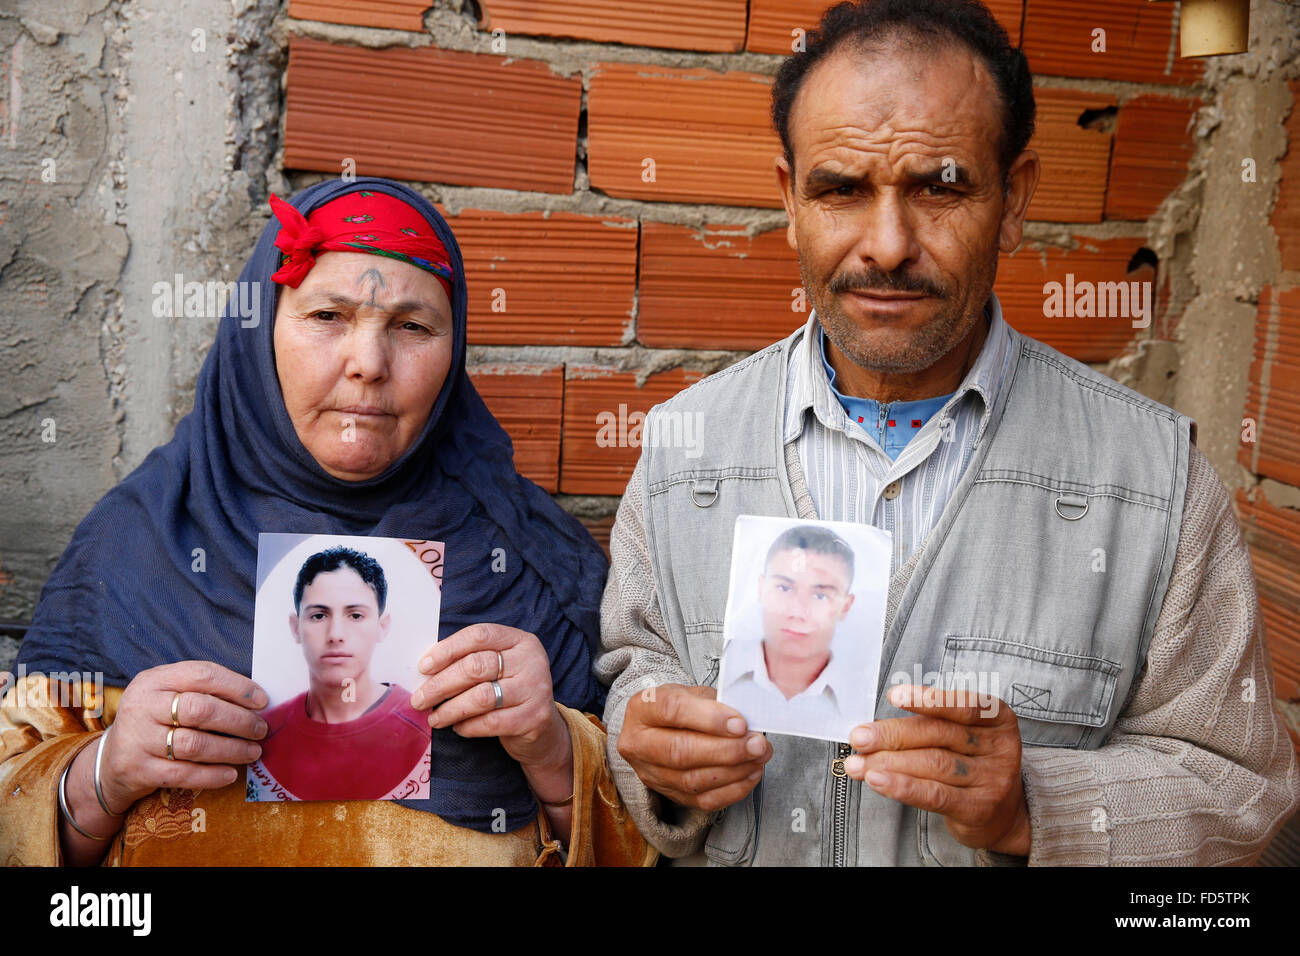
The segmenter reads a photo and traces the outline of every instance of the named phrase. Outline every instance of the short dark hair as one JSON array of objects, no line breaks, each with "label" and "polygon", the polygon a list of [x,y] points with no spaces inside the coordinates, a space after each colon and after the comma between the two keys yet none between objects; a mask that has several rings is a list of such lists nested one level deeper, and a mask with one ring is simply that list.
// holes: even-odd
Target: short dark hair
[{"label": "short dark hair", "polygon": [[764,564],[765,569],[776,555],[789,550],[803,550],[838,557],[845,565],[848,572],[848,588],[852,587],[854,575],[854,555],[850,546],[839,536],[826,528],[810,525],[803,525],[789,528],[776,538],[768,552]]},{"label": "short dark hair", "polygon": [[376,596],[379,613],[383,613],[386,605],[387,585],[382,567],[376,559],[364,553],[346,547],[338,546],[314,554],[305,561],[298,575],[294,592],[295,612],[300,611],[302,598],[305,589],[319,574],[334,571],[345,565],[355,571],[367,585],[371,587]]},{"label": "short dark hair", "polygon": [[991,74],[1000,95],[1003,119],[999,161],[1004,180],[1013,162],[1024,151],[1034,132],[1036,108],[1030,70],[1024,52],[1012,46],[1005,30],[979,0],[859,0],[839,3],[826,10],[817,28],[806,35],[804,49],[789,56],[778,71],[772,90],[772,122],[781,140],[786,161],[794,168],[790,123],[793,104],[806,76],[814,66],[848,43],[861,51],[892,41],[928,49],[946,43],[956,42],[972,51]]}]

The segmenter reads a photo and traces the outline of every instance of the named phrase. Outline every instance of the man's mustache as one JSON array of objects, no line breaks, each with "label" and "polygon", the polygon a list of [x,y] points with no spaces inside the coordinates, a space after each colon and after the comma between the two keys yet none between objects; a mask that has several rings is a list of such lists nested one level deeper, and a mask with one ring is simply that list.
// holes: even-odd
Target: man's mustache
[{"label": "man's mustache", "polygon": [[942,286],[927,279],[902,272],[885,272],[878,270],[872,270],[867,272],[835,276],[828,288],[831,293],[840,294],[851,292],[866,294],[873,292],[914,292],[940,298],[947,298],[947,290]]}]

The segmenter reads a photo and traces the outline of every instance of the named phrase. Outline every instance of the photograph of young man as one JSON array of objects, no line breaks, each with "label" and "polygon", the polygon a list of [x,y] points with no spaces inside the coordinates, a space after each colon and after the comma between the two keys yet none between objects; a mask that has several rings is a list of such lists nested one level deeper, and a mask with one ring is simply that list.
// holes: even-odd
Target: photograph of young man
[{"label": "photograph of young man", "polygon": [[426,718],[410,705],[410,692],[395,683],[381,683],[371,676],[371,663],[376,647],[389,633],[392,617],[387,611],[387,583],[382,567],[373,557],[349,548],[335,547],[309,556],[299,572],[294,591],[294,612],[288,616],[289,634],[301,647],[308,671],[309,689],[265,714],[269,728],[260,763],[250,774],[250,786],[268,774],[289,797],[304,800],[375,799],[413,796],[429,753],[431,737]]},{"label": "photograph of young man", "polygon": [[845,695],[853,693],[853,675],[844,671],[844,655],[834,653],[836,630],[853,606],[854,553],[848,543],[829,529],[803,524],[782,532],[771,545],[756,586],[762,619],[762,640],[737,637],[727,644],[722,700],[745,715],[755,728],[835,739],[846,739],[853,722],[845,707]]}]

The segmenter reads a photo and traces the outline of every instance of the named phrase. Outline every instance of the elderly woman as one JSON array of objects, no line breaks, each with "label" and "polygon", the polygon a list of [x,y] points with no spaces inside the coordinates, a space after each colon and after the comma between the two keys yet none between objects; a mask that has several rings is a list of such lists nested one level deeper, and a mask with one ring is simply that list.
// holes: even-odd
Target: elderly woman
[{"label": "elderly woman", "polygon": [[[603,729],[586,711],[599,712],[603,695],[590,670],[606,564],[581,525],[513,469],[510,441],[476,394],[465,370],[467,296],[461,255],[447,224],[420,194],[384,179],[313,185],[288,204],[272,199],[274,214],[241,276],[261,309],[250,316],[227,312],[197,382],[195,404],[171,440],[101,500],[79,527],[44,590],[19,656],[20,675],[0,706],[0,855],[9,863],[36,864],[648,864],[655,858],[624,813],[606,767]],[[432,742],[430,794],[423,800],[246,803],[243,768],[260,759],[268,695],[250,679],[256,551],[260,531],[411,537],[443,541],[447,551],[438,639],[419,662],[426,679],[409,703],[428,713]],[[74,676],[103,673],[103,693]]]}]

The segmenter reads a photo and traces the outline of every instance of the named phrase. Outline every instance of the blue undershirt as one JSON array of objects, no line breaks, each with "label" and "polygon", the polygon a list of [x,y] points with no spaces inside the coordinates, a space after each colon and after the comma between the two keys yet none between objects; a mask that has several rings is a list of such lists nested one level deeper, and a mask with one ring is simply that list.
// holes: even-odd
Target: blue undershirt
[{"label": "blue undershirt", "polygon": [[843,395],[835,386],[836,374],[827,357],[824,331],[819,326],[818,331],[822,362],[834,395],[851,419],[859,424],[876,442],[891,460],[896,460],[906,445],[928,420],[941,410],[954,393],[920,400],[881,404],[871,399]]}]

